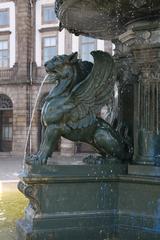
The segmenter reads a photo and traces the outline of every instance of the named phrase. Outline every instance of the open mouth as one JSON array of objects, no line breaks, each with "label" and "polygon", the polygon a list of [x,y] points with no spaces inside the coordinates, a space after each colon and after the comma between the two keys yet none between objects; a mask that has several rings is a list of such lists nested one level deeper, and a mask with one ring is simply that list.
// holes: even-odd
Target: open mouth
[{"label": "open mouth", "polygon": [[46,65],[45,68],[46,72],[49,74],[55,74],[53,75],[58,74],[58,70],[54,68],[53,69],[53,65],[52,67]]},{"label": "open mouth", "polygon": [[55,75],[59,72],[55,70],[53,70],[49,72],[50,74]]},{"label": "open mouth", "polygon": [[58,79],[56,78],[56,74],[52,72],[50,72],[49,71],[48,76],[46,80],[48,82],[55,84],[56,87],[59,83]]},{"label": "open mouth", "polygon": [[58,75],[58,70],[56,69],[50,68],[46,66],[45,65],[45,69],[48,75],[47,79],[46,80],[51,83],[55,84],[57,87],[58,83],[58,77],[57,73]]},{"label": "open mouth", "polygon": [[57,74],[57,71],[55,70],[50,70],[49,68],[45,67],[46,72],[49,74]]}]

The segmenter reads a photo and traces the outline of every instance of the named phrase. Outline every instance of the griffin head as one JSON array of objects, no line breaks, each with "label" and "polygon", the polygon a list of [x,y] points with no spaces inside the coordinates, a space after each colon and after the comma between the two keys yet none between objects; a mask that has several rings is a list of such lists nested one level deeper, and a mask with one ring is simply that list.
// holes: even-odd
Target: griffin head
[{"label": "griffin head", "polygon": [[73,65],[75,65],[78,61],[78,53],[76,52],[69,55],[63,55],[59,56],[59,55],[54,57],[50,60],[48,61],[44,64],[46,72],[50,75],[49,76],[47,80],[53,83],[54,83],[57,81],[59,81],[65,79],[70,79],[73,75]]}]

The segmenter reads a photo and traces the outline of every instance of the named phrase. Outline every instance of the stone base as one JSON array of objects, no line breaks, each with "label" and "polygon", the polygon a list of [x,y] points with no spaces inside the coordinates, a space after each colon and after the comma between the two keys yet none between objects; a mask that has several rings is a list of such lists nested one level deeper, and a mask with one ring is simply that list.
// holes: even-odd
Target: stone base
[{"label": "stone base", "polygon": [[43,220],[37,219],[37,225],[41,226],[41,230],[38,226],[39,229],[34,228],[30,228],[25,220],[21,220],[17,222],[17,230],[18,240],[32,240],[30,239],[38,240],[42,239],[43,240],[59,240],[57,239],[66,240],[70,240],[74,239],[79,240],[98,240],[111,239],[115,231],[113,222],[114,218],[112,214],[105,213],[82,215],[77,213],[75,217],[74,215],[69,216],[65,215],[60,217],[56,216],[55,215],[55,219],[47,219]]},{"label": "stone base", "polygon": [[159,240],[160,238],[160,234],[159,232],[151,231],[150,231],[146,229],[143,230],[137,226],[137,228],[131,227],[119,227],[118,230],[118,237],[112,239],[111,237],[111,240]]},{"label": "stone base", "polygon": [[17,240],[94,240],[160,240],[160,214],[159,210],[160,206],[159,198],[160,196],[159,191],[160,179],[158,178],[139,175],[136,176],[127,174],[127,165],[111,162],[100,165],[89,165],[79,162],[78,165],[57,165],[28,167],[21,175],[21,181],[18,186],[20,191],[31,201],[25,212],[24,219],[17,221]]},{"label": "stone base", "polygon": [[155,177],[160,177],[160,167],[149,165],[141,165],[137,164],[139,165],[129,165],[128,168],[128,174],[135,175],[143,176],[147,176],[150,177],[148,176]]},{"label": "stone base", "polygon": [[19,190],[31,201],[25,212],[24,219],[17,222],[17,240],[38,240],[42,239],[49,240],[70,240],[74,239],[78,240],[87,240],[110,239],[115,231],[115,226],[114,221],[116,212],[117,186],[115,179],[116,176],[127,173],[127,164],[121,164],[110,161],[110,163],[98,165],[81,163],[69,165],[32,166],[27,168],[21,175],[21,181],[18,186]]},{"label": "stone base", "polygon": [[126,175],[124,176],[120,176],[118,186],[119,191],[118,198],[118,202],[117,211],[118,215],[116,217],[116,234],[118,240],[160,240],[160,194],[159,190],[160,184],[160,178],[148,176],[132,175]]}]

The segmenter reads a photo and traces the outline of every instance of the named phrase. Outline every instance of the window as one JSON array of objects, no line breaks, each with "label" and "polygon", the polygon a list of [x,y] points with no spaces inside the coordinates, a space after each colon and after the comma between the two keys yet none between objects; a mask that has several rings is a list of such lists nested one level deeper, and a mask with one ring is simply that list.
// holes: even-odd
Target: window
[{"label": "window", "polygon": [[12,124],[8,125],[7,124],[3,126],[2,131],[2,140],[4,140],[8,141],[12,140],[12,125],[10,125]]},{"label": "window", "polygon": [[13,134],[12,136],[13,128],[13,104],[10,98],[7,96],[3,94],[1,94],[0,97],[0,152],[10,152],[12,149],[12,140]]},{"label": "window", "polygon": [[57,22],[58,18],[57,20],[54,8],[54,5],[44,5],[46,6],[42,6],[42,24],[48,24],[52,23]]},{"label": "window", "polygon": [[0,68],[5,68],[9,67],[9,44],[8,40],[0,40]]},{"label": "window", "polygon": [[43,51],[42,49],[43,53],[43,58],[42,60],[43,64],[50,59],[57,55],[57,36],[52,36],[48,37],[44,37],[43,40]]},{"label": "window", "polygon": [[80,58],[81,56],[82,60],[85,60],[93,62],[93,58],[90,54],[90,52],[96,49],[96,40],[92,38],[83,36],[81,36],[80,39]]},{"label": "window", "polygon": [[9,9],[0,9],[0,27],[8,27],[9,25]]}]

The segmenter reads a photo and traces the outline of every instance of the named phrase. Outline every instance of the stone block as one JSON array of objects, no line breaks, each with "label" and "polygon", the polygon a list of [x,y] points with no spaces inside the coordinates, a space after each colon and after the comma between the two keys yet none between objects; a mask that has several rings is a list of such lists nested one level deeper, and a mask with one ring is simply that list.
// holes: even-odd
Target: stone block
[{"label": "stone block", "polygon": [[25,212],[24,219],[17,222],[17,240],[38,240],[42,239],[51,240],[70,240],[74,239],[81,240],[101,240],[108,239],[115,231],[115,221],[118,192],[116,181],[116,177],[120,174],[126,173],[126,164],[115,164],[110,163],[103,165],[87,165],[82,163],[79,165],[63,165],[33,166],[25,170],[21,176],[21,181],[19,184],[19,189],[25,196],[29,198],[30,203]]}]

